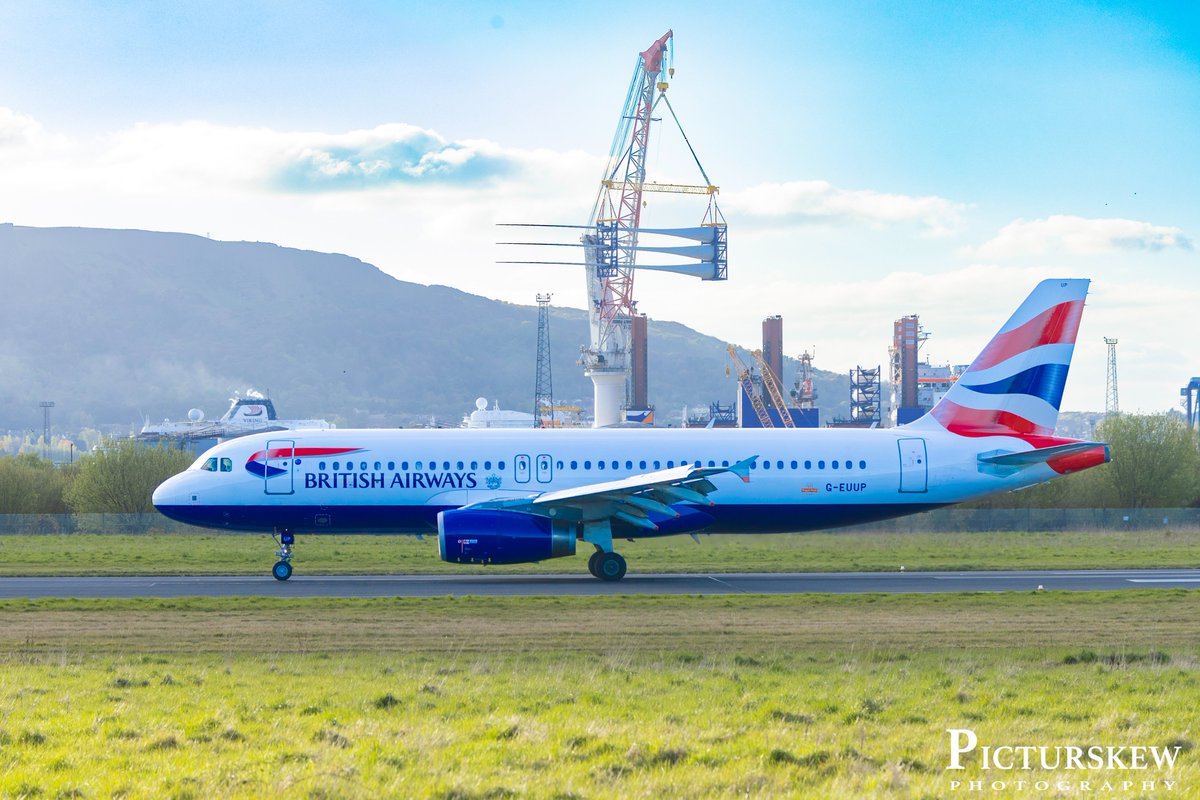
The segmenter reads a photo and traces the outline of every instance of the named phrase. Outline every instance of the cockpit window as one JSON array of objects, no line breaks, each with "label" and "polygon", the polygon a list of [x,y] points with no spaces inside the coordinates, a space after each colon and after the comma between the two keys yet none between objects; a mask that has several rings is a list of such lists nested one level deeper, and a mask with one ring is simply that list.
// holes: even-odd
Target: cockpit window
[{"label": "cockpit window", "polygon": [[210,457],[202,464],[200,468],[205,471],[217,471],[217,457]]},{"label": "cockpit window", "polygon": [[231,458],[220,458],[220,472],[232,472],[233,467],[233,463]]}]

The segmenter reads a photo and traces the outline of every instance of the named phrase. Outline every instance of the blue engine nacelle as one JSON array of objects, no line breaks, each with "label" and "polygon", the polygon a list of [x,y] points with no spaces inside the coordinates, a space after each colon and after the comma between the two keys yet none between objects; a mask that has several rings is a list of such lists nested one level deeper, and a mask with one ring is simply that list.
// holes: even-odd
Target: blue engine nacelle
[{"label": "blue engine nacelle", "polygon": [[576,524],[557,522],[546,517],[510,511],[479,509],[441,511],[438,515],[438,533],[440,556],[444,561],[459,563],[485,563],[506,564],[535,562],[551,558],[574,555],[576,548]]}]

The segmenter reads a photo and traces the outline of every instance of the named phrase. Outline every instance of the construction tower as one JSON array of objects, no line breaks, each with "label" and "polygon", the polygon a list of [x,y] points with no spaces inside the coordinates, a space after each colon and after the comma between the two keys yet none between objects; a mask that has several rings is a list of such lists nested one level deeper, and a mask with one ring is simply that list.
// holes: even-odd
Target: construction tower
[{"label": "construction tower", "polygon": [[1118,382],[1116,348],[1119,340],[1103,337],[1108,348],[1105,413],[1106,417],[1110,417],[1119,414]]},{"label": "construction tower", "polygon": [[549,306],[552,294],[536,294],[538,308],[537,350],[534,407],[534,427],[554,427],[554,410],[549,330]]}]

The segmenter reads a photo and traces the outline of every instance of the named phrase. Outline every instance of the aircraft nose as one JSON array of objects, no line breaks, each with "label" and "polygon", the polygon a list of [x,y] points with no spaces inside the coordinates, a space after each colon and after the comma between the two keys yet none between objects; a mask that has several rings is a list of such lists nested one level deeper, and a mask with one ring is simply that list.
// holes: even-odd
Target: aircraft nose
[{"label": "aircraft nose", "polygon": [[180,504],[180,500],[183,493],[182,480],[182,475],[176,475],[169,478],[157,487],[152,494],[152,504],[161,511],[166,506],[172,506]]}]

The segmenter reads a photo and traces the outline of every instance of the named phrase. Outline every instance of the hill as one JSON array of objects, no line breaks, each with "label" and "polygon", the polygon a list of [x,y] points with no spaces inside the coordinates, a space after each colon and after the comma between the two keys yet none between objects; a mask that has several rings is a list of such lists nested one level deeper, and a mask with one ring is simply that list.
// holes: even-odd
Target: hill
[{"label": "hill", "polygon": [[[433,415],[454,425],[481,394],[507,408],[526,409],[532,403],[537,308],[495,301],[448,287],[402,282],[353,257],[292,249],[261,242],[220,242],[188,234],[73,228],[32,228],[4,224],[0,226],[0,278],[6,290],[0,332],[0,429],[40,429],[39,400],[55,400],[55,428],[70,429],[114,423],[139,424],[143,416],[180,418],[195,405],[212,415],[222,412],[232,392],[253,388],[271,393],[284,417],[324,417],[343,425],[393,425],[425,422]],[[725,343],[677,323],[651,320],[649,354],[651,398],[664,418],[677,417],[682,406],[731,401],[735,385],[726,375]],[[587,318],[582,310],[555,308],[551,324],[555,395],[590,408],[591,386],[574,362],[587,338]],[[817,385],[828,417],[845,412],[846,378],[821,371]]]}]

